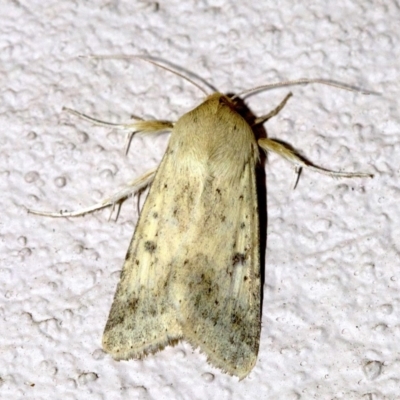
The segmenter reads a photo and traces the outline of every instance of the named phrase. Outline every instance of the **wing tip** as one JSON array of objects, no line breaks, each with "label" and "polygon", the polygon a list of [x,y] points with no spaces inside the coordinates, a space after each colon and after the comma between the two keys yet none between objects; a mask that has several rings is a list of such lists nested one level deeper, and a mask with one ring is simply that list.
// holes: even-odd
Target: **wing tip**
[{"label": "wing tip", "polygon": [[236,346],[233,351],[229,351],[229,347],[225,346],[212,348],[209,343],[204,341],[200,342],[199,338],[193,333],[184,332],[183,340],[187,341],[194,349],[199,348],[200,352],[206,355],[208,363],[216,368],[229,375],[237,377],[239,381],[247,377],[254,367],[257,361],[258,347],[256,351],[248,347],[242,347],[241,351]]}]

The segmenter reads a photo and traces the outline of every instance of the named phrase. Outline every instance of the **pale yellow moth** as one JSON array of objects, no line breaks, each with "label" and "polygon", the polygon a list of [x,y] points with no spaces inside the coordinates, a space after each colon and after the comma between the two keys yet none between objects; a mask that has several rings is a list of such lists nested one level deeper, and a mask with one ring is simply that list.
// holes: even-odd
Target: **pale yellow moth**
[{"label": "pale yellow moth", "polygon": [[[100,204],[75,212],[51,213],[29,210],[37,214],[59,217],[76,216],[118,203],[147,186],[151,186],[126,256],[120,279],[103,336],[103,348],[117,360],[140,358],[158,351],[183,339],[206,354],[210,363],[224,371],[241,379],[248,375],[256,363],[259,346],[261,323],[261,298],[259,221],[255,170],[259,163],[259,148],[279,154],[299,168],[307,168],[336,177],[364,177],[372,175],[361,173],[333,172],[312,166],[279,142],[266,138],[256,138],[253,128],[275,115],[283,106],[290,95],[270,114],[249,121],[242,113],[235,96],[228,96],[217,92],[208,96],[200,105],[174,122],[155,120],[116,125],[97,120],[72,110],[68,111],[94,123],[145,133],[170,131],[171,135],[166,152],[158,168],[131,182],[128,187]],[[318,80],[300,80],[263,86],[254,90],[299,83],[330,83]]]}]

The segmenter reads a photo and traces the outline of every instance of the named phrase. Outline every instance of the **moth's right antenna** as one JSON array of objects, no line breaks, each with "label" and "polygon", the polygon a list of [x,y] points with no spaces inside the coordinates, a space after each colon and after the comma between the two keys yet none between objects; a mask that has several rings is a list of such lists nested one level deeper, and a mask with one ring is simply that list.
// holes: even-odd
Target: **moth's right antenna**
[{"label": "moth's right antenna", "polygon": [[357,92],[367,95],[372,94],[379,94],[371,91],[367,91],[349,86],[344,84],[322,79],[314,79],[300,78],[302,79],[278,82],[259,86],[246,90],[234,95],[231,99],[234,99],[243,95],[263,90],[267,90],[273,88],[305,84],[309,84],[313,83],[322,84],[342,89],[350,91]]}]

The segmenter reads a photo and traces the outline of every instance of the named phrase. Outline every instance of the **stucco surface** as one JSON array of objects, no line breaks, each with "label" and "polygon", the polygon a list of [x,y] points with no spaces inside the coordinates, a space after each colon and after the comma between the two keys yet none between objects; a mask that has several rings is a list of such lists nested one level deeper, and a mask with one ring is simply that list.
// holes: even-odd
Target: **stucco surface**
[{"label": "stucco surface", "polygon": [[[400,75],[400,7],[397,1],[317,1],[295,4],[290,1],[231,2],[222,0],[146,2],[112,1],[4,1],[1,6],[0,27],[0,205],[0,398],[5,399],[361,399],[400,399],[400,264],[399,260],[400,210],[399,170],[400,138],[399,89]],[[258,362],[249,376],[241,382],[208,365],[205,356],[184,342],[140,361],[116,362],[101,350],[101,337],[126,251],[137,220],[136,198],[124,202],[118,220],[109,219],[110,209],[73,219],[52,219],[27,214],[27,207],[46,210],[75,209],[100,201],[160,161],[167,142],[167,135],[133,140],[128,156],[124,152],[124,135],[110,129],[97,127],[61,112],[64,105],[105,120],[123,123],[133,114],[148,118],[175,119],[201,102],[203,94],[182,79],[138,60],[93,60],[84,56],[94,54],[147,54],[171,62],[185,73],[195,74],[224,92],[239,91],[265,83],[305,77],[330,79],[380,93],[369,96],[319,85],[292,87],[293,96],[280,114],[265,125],[269,136],[290,144],[315,164],[329,169],[372,172],[374,179],[333,179],[304,170],[296,190],[293,167],[273,154],[267,161],[267,241],[261,343]],[[246,102],[258,116],[273,109],[290,90],[282,88],[250,97]]]}]

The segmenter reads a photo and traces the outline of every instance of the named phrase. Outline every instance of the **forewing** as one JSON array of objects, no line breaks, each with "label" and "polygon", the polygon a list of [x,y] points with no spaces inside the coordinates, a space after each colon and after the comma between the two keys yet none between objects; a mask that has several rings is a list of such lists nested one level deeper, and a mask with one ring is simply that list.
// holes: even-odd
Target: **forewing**
[{"label": "forewing", "polygon": [[224,185],[217,179],[209,182],[202,193],[199,208],[199,219],[192,226],[190,236],[194,240],[188,244],[174,283],[178,288],[173,292],[181,294],[179,320],[182,326],[183,337],[194,346],[199,347],[205,353],[212,364],[229,373],[243,378],[250,372],[256,362],[258,352],[260,332],[260,282],[258,214],[254,164],[250,162],[245,166],[237,182],[232,185]]},{"label": "forewing", "polygon": [[167,150],[157,172],[140,216],[137,227],[127,253],[120,279],[103,336],[103,348],[116,359],[140,358],[149,353],[153,353],[178,340],[182,335],[181,326],[177,319],[177,311],[171,295],[171,284],[178,264],[176,260],[190,223],[189,214],[198,195],[186,189],[181,179],[188,180],[179,173],[179,166],[171,155],[171,150]]}]

